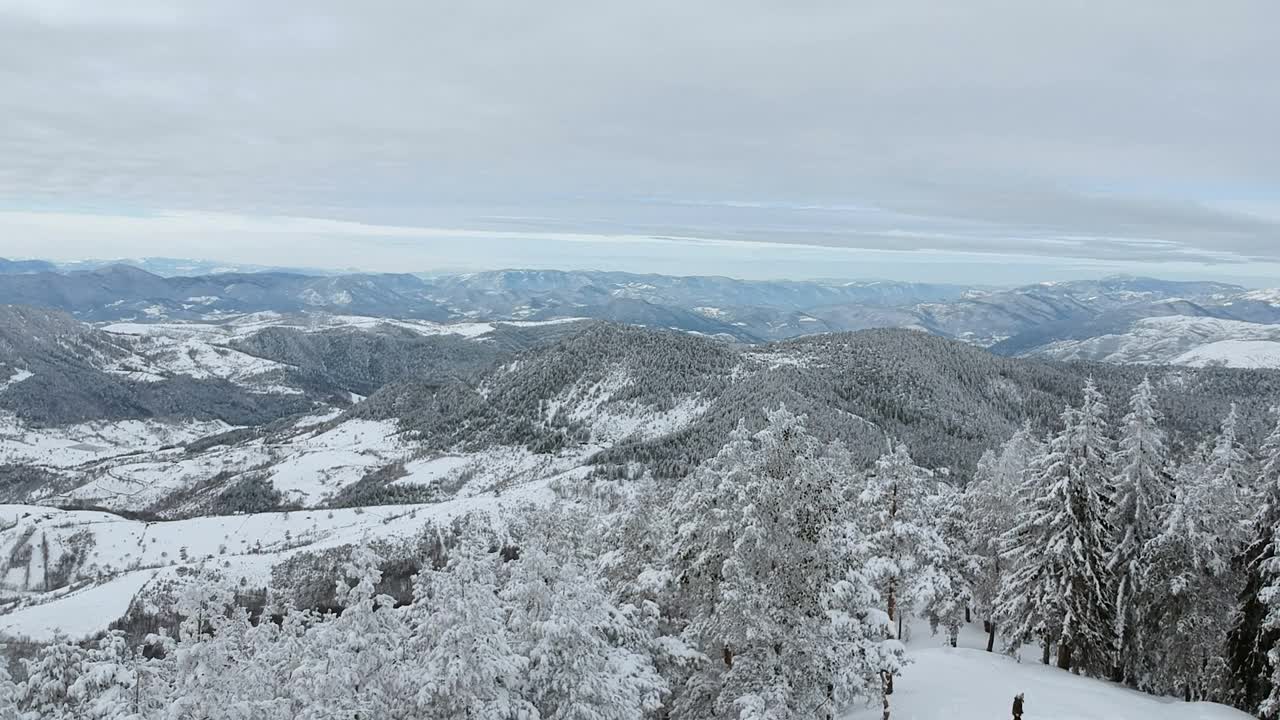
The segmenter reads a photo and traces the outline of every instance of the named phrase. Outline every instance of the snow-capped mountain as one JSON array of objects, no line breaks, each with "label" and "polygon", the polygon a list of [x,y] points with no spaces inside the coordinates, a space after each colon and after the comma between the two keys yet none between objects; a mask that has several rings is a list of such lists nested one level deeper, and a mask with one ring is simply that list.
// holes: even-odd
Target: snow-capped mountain
[{"label": "snow-capped mountain", "polygon": [[1072,361],[1083,360],[1115,363],[1168,364],[1201,367],[1205,366],[1280,368],[1280,325],[1268,325],[1216,318],[1174,315],[1139,319],[1132,323],[1122,332],[1101,334],[1078,340],[1059,340],[1022,351],[1021,356],[1033,356]]}]

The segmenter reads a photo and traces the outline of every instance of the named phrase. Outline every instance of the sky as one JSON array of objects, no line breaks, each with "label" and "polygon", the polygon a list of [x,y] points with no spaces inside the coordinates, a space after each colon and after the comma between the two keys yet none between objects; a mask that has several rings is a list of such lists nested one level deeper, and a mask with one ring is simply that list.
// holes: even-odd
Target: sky
[{"label": "sky", "polygon": [[803,278],[886,278],[994,284],[1129,273],[1280,285],[1280,92],[1276,91],[1280,2],[1259,1],[791,0],[502,1],[316,0],[300,3],[229,0],[0,0],[0,256],[56,259],[164,256],[271,265],[421,272],[527,267]]}]

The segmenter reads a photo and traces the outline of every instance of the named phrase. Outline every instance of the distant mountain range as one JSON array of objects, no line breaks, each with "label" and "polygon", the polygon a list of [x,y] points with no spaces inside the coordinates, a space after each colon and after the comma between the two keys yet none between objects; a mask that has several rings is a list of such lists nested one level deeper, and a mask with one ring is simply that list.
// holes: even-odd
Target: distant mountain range
[{"label": "distant mountain range", "polygon": [[[538,321],[585,318],[693,333],[748,344],[817,334],[886,327],[917,329],[987,348],[1001,355],[1124,360],[1129,357],[1157,358],[1151,362],[1174,362],[1197,347],[1195,331],[1184,336],[1175,355],[1140,348],[1153,334],[1135,324],[1155,318],[1218,319],[1212,341],[1276,342],[1267,331],[1256,328],[1280,323],[1280,290],[1254,290],[1217,282],[1182,282],[1133,277],[1037,284],[1009,289],[883,281],[749,281],[720,277],[688,277],[592,271],[507,270],[428,277],[410,274],[311,274],[275,271],[168,275],[120,264],[84,269],[54,268],[49,262],[0,260],[0,303],[56,308],[87,322],[218,322],[257,312],[353,315],[437,322]],[[1187,362],[1270,363],[1268,346],[1250,346],[1241,357],[1189,356]],[[187,260],[152,261],[152,269],[208,266]],[[1131,336],[1122,354],[1101,350],[1119,336]],[[1169,327],[1200,327],[1188,320]]]},{"label": "distant mountain range", "polygon": [[[60,273],[41,271],[0,276],[0,307],[0,503],[8,503],[0,546],[9,568],[0,579],[0,634],[46,637],[66,598],[93,611],[85,632],[102,629],[133,607],[144,607],[206,562],[236,583],[289,589],[350,542],[405,540],[466,513],[548,502],[559,491],[618,498],[642,475],[669,489],[719,451],[740,421],[760,428],[766,409],[782,405],[805,416],[820,439],[845,441],[858,464],[872,463],[890,437],[907,443],[915,460],[960,483],[972,474],[980,456],[1027,422],[1046,432],[1092,378],[1118,417],[1133,386],[1150,377],[1173,445],[1186,454],[1207,440],[1234,406],[1245,446],[1256,447],[1280,390],[1280,371],[1218,366],[1268,363],[1280,326],[1214,316],[1242,306],[1258,314],[1271,296],[1219,284],[1170,284],[1131,278],[1000,291],[887,283],[763,283],[602,273],[499,272],[431,279],[400,275],[311,276],[288,273],[241,273],[169,278],[120,266]],[[834,327],[878,324],[909,326],[836,333]],[[1000,357],[979,345],[1015,331],[992,348],[1027,357]],[[763,335],[802,332],[804,336],[763,342]]]}]

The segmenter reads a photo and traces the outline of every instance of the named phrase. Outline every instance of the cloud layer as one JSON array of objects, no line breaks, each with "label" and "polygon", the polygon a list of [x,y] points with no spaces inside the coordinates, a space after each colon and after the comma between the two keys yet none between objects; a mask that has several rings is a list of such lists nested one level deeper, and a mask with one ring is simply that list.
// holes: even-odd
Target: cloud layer
[{"label": "cloud layer", "polygon": [[[648,258],[715,264],[767,249],[822,259],[848,249],[1026,256],[1078,267],[1150,262],[1214,268],[1280,260],[1280,94],[1273,91],[1280,9],[1275,2],[837,2],[833,0],[603,3],[580,0],[438,2],[317,0],[303,6],[234,0],[102,3],[71,0],[0,0],[0,205],[16,213],[57,213],[66,254],[105,241],[66,212],[164,217],[141,234],[158,255],[199,228],[174,229],[171,217],[218,219],[201,229],[237,232],[228,219],[313,218],[413,230],[430,241],[430,227],[481,233],[495,253],[511,246],[590,255],[621,267],[635,258],[610,250],[642,244]],[[400,265],[512,264],[428,242],[387,243],[388,235],[310,226],[317,244],[344,237],[354,266],[368,247],[398,247]],[[0,232],[22,227],[11,214]],[[640,238],[684,238],[664,245]]]}]

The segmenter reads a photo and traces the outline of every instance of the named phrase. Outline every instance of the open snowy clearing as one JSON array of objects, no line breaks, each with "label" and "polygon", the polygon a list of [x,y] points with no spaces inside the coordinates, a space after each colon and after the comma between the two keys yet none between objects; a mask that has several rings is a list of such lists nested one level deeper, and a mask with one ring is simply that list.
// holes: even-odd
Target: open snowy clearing
[{"label": "open snowy clearing", "polygon": [[[985,637],[978,622],[962,630],[958,648],[945,647],[942,636],[930,636],[927,625],[915,625],[913,638],[907,642],[911,663],[897,680],[891,706],[892,720],[999,720],[1011,717],[1012,700],[1017,693],[1025,693],[1025,720],[1248,720],[1252,716],[1235,709],[1212,703],[1189,703],[1173,698],[1151,696],[1110,682],[1079,676],[1029,658],[1021,660],[1001,654],[985,652]],[[846,715],[844,720],[880,720],[882,713],[880,706],[857,709]]]},{"label": "open snowy clearing", "polygon": [[[430,524],[438,524],[475,511],[497,517],[518,506],[549,504],[553,498],[548,479],[512,488],[499,495],[489,493],[439,503],[205,517],[165,522],[141,522],[98,511],[71,511],[31,505],[0,505],[0,553],[9,558],[26,557],[26,562],[8,562],[0,579],[0,595],[23,599],[27,604],[0,616],[0,635],[49,638],[58,630],[77,638],[105,630],[153,580],[174,579],[179,567],[195,568],[207,562],[216,566],[229,581],[262,588],[270,582],[271,568],[294,554],[377,540],[410,540]],[[48,568],[56,567],[63,555],[83,546],[90,537],[79,578],[112,577],[98,585],[68,593],[65,589],[40,593],[47,569],[43,552],[23,552],[24,546],[48,544]]]},{"label": "open snowy clearing", "polygon": [[157,574],[157,570],[141,570],[124,574],[106,583],[81,589],[61,596],[47,603],[24,607],[0,617],[0,636],[14,636],[25,637],[38,642],[51,642],[58,634],[77,639],[90,636],[106,628],[108,624],[124,615],[136,594]]},{"label": "open snowy clearing", "polygon": [[1201,346],[1179,356],[1173,360],[1172,364],[1194,367],[1220,366],[1234,368],[1263,368],[1280,369],[1280,341],[1254,340],[1223,340]]}]

